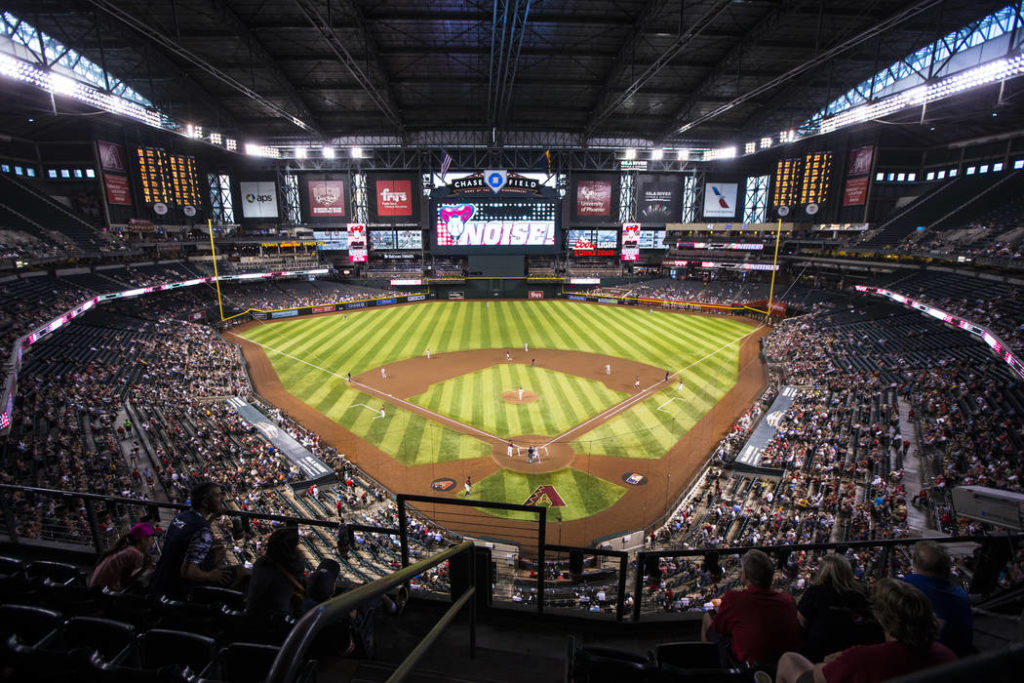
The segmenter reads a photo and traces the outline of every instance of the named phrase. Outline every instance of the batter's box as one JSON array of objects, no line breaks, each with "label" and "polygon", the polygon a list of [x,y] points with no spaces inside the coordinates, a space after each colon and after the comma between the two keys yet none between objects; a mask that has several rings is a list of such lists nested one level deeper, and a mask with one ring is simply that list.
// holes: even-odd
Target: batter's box
[{"label": "batter's box", "polygon": [[670,414],[676,414],[677,411],[665,408],[668,406],[674,402],[677,401],[685,403],[685,399],[680,398],[676,397],[668,400],[662,404],[658,406],[657,411],[664,412]]},{"label": "batter's box", "polygon": [[[546,446],[534,446],[535,456],[538,460],[548,456],[548,450]],[[528,457],[529,453],[529,446],[517,446],[517,456]]]}]

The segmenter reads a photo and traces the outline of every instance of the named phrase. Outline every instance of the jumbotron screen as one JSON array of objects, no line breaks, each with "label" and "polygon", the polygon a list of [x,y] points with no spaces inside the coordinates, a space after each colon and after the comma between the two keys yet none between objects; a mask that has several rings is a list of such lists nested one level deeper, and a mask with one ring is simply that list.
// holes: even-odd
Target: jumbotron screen
[{"label": "jumbotron screen", "polygon": [[559,248],[560,209],[558,201],[546,198],[480,197],[461,202],[445,201],[431,202],[431,208],[435,228],[432,235],[432,252],[442,254],[458,254],[492,252],[535,254],[557,252]]}]

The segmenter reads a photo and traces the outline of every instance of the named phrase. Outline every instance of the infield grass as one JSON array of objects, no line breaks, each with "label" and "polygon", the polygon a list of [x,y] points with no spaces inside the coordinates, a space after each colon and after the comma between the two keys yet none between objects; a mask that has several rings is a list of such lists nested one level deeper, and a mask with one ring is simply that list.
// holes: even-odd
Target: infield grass
[{"label": "infield grass", "polygon": [[[627,398],[628,394],[611,390],[603,383],[560,372],[518,364],[501,364],[432,385],[428,391],[408,400],[423,407],[504,438],[526,434],[555,436]],[[539,400],[529,403],[516,403],[503,400],[501,394],[521,388],[537,395]]]},{"label": "infield grass", "polygon": [[[682,417],[655,410],[666,398],[652,397],[579,439],[586,451],[653,459],[661,456],[735,381],[739,340],[754,330],[748,325],[729,319],[557,301],[470,301],[464,302],[433,302],[266,323],[246,330],[242,336],[262,346],[287,391],[405,465],[488,457],[492,449],[487,442],[450,430],[401,408],[388,406],[386,419],[378,419],[380,401],[347,384],[345,373],[354,375],[409,357],[423,356],[428,347],[432,353],[492,348],[522,353],[523,346],[590,352],[642,362],[674,372],[684,368],[687,378],[699,379],[707,398],[690,402]],[[468,403],[501,401],[490,392],[482,397],[475,390],[462,394]],[[564,401],[584,405],[586,397],[566,394]],[[429,390],[422,400],[434,400]]]}]

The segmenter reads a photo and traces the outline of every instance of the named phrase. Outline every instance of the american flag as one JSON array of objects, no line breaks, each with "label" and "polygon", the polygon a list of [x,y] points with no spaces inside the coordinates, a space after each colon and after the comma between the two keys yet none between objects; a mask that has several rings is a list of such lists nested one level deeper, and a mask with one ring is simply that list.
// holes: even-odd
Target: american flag
[{"label": "american flag", "polygon": [[450,167],[452,162],[452,158],[446,151],[442,151],[442,159],[440,173],[442,182],[444,182],[447,173]]}]

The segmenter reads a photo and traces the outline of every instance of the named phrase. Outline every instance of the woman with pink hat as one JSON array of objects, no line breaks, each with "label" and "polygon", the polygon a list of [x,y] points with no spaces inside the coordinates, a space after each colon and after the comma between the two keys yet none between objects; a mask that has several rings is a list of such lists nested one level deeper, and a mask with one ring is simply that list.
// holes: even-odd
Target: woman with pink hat
[{"label": "woman with pink hat", "polygon": [[107,553],[102,556],[89,581],[89,587],[98,589],[104,587],[114,591],[120,591],[130,586],[144,573],[152,568],[153,562],[151,552],[155,539],[155,529],[150,523],[142,522],[133,526]]}]

